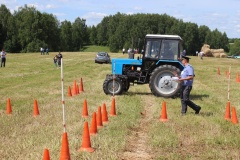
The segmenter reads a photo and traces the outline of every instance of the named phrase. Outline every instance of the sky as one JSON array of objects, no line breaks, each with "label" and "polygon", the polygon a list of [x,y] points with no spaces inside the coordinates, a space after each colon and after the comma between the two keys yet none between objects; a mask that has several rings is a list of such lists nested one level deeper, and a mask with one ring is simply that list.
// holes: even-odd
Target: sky
[{"label": "sky", "polygon": [[208,26],[211,30],[218,29],[221,33],[225,32],[229,38],[240,38],[240,0],[163,0],[99,0],[31,0],[0,0],[1,4],[3,4],[13,13],[18,10],[19,7],[23,7],[25,5],[30,6],[34,6],[38,11],[47,13],[55,15],[59,21],[67,20],[73,22],[78,16],[82,19],[86,19],[86,25],[89,26],[96,25],[101,22],[103,18],[110,15],[114,15],[118,12],[125,14],[135,14],[139,13],[148,14],[165,14],[176,18],[181,19],[185,22],[190,22],[195,23],[199,26],[204,25]]}]

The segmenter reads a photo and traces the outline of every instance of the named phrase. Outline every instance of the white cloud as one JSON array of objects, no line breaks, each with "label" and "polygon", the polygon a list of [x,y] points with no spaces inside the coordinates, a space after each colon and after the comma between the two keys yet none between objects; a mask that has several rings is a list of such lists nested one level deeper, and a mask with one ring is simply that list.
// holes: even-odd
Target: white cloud
[{"label": "white cloud", "polygon": [[108,15],[105,13],[91,12],[88,13],[83,16],[83,17],[87,19],[89,18],[93,19],[97,19],[101,18],[101,19],[105,17],[106,16]]},{"label": "white cloud", "polygon": [[47,3],[46,8],[49,9],[57,8],[57,6],[49,4],[48,5]]},{"label": "white cloud", "polygon": [[53,13],[54,15],[59,16],[66,16],[66,14],[64,13]]},{"label": "white cloud", "polygon": [[135,8],[134,6],[134,10],[141,11],[142,9],[142,7],[140,7],[136,6]]}]

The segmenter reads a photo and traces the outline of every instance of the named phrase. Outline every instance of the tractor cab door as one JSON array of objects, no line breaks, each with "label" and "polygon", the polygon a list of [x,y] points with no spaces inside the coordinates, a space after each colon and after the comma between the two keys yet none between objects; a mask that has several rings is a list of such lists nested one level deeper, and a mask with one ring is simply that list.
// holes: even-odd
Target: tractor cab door
[{"label": "tractor cab door", "polygon": [[155,65],[158,60],[159,60],[161,44],[161,40],[152,39],[148,39],[146,43],[146,47],[144,48],[146,48],[145,53],[143,57],[143,63],[142,67],[144,67],[141,69],[146,71],[149,69],[154,65]]}]

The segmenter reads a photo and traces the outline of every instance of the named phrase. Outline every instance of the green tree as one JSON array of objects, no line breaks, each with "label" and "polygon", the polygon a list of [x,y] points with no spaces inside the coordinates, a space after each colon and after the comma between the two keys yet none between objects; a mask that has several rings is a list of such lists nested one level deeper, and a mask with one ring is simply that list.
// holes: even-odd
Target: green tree
[{"label": "green tree", "polygon": [[198,39],[199,43],[198,41],[198,46],[197,50],[200,51],[201,47],[206,43],[206,36],[211,33],[211,30],[209,29],[210,28],[204,25],[202,25],[198,28],[198,32],[199,36]]},{"label": "green tree", "polygon": [[84,37],[85,29],[85,21],[84,19],[80,19],[78,16],[77,20],[76,18],[74,22],[72,25],[72,46],[74,51],[79,51],[83,45],[84,40],[85,36]]},{"label": "green tree", "polygon": [[89,30],[90,36],[89,40],[90,38],[90,43],[96,45],[97,45],[97,30],[95,26],[93,24],[93,26],[88,28]]},{"label": "green tree", "polygon": [[186,49],[188,55],[195,55],[195,53],[198,47],[198,28],[197,24],[188,22],[187,24],[186,22],[186,26],[184,36],[182,37],[184,40],[183,46],[185,50]]},{"label": "green tree", "polygon": [[51,14],[44,13],[42,14],[41,15],[38,24],[38,31],[37,29],[38,34],[37,39],[44,42],[46,45],[41,47],[47,48],[51,51],[58,50],[60,36],[59,32],[60,34],[59,26],[60,26],[59,22],[55,16]]},{"label": "green tree", "polygon": [[1,48],[5,47],[3,45],[4,43],[7,39],[8,23],[8,18],[9,20],[12,16],[9,10],[10,9],[7,9],[5,5],[1,4],[0,9],[0,48]]},{"label": "green tree", "polygon": [[65,51],[70,51],[74,50],[72,48],[72,26],[70,21],[64,20],[66,21],[61,22],[60,31],[60,38],[61,42],[59,48],[60,50]]},{"label": "green tree", "polygon": [[230,48],[229,55],[240,55],[240,40],[238,39],[237,39],[233,42],[235,43],[231,45]]}]

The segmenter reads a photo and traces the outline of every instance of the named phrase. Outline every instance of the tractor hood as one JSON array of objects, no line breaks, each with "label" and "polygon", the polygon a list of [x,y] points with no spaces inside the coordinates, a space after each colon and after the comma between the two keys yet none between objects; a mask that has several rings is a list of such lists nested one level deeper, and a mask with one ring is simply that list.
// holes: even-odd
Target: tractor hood
[{"label": "tractor hood", "polygon": [[112,74],[122,74],[123,65],[127,65],[140,66],[142,65],[142,59],[129,59],[123,58],[125,59],[121,58],[113,58],[112,61]]}]

